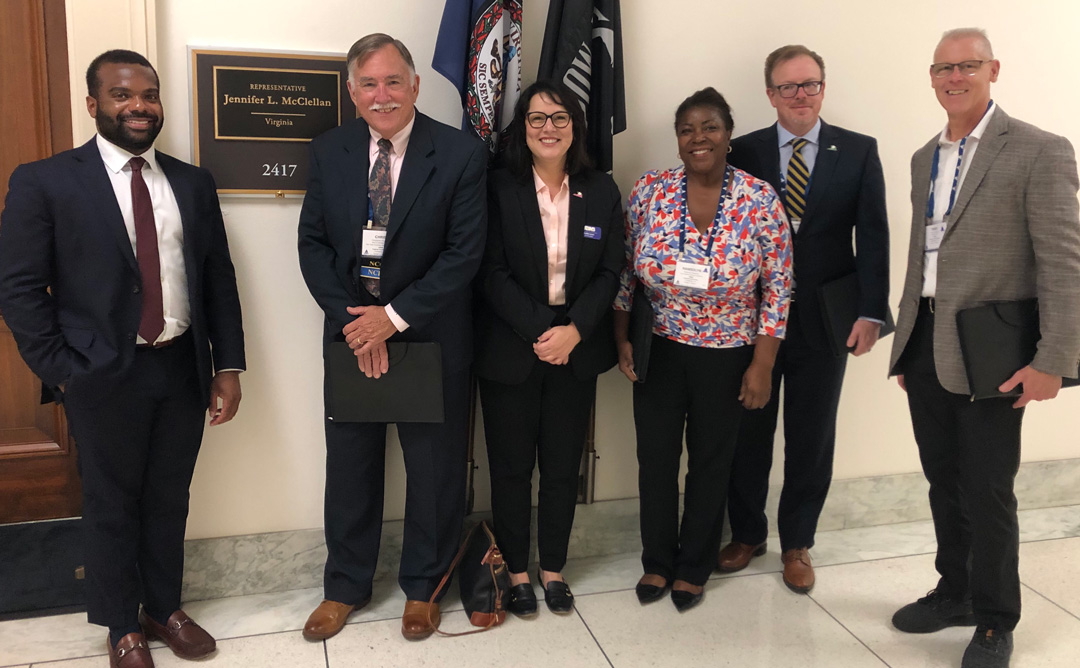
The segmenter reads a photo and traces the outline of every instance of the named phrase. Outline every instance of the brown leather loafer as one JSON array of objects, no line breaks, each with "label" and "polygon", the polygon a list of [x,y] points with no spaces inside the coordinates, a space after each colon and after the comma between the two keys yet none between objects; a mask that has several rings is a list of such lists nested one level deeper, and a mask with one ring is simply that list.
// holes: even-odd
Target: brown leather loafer
[{"label": "brown leather loafer", "polygon": [[140,633],[131,633],[126,635],[113,647],[108,636],[106,638],[106,644],[109,654],[110,668],[155,668],[145,637]]},{"label": "brown leather loafer", "polygon": [[195,622],[183,610],[177,610],[169,617],[164,627],[140,609],[139,621],[146,637],[151,639],[155,638],[164,641],[177,656],[186,659],[194,659],[206,656],[216,650],[216,641],[212,636]]},{"label": "brown leather loafer", "polygon": [[767,543],[752,545],[733,541],[720,550],[718,561],[718,570],[725,572],[737,572],[747,567],[753,558],[765,554],[767,547]]},{"label": "brown leather loafer", "polygon": [[783,579],[788,588],[797,593],[806,594],[811,590],[815,582],[815,577],[808,548],[799,548],[784,551],[781,556],[784,566]]},{"label": "brown leather loafer", "polygon": [[409,640],[421,640],[430,636],[439,625],[441,620],[440,608],[438,603],[428,603],[427,601],[407,600],[402,618],[402,636]]},{"label": "brown leather loafer", "polygon": [[348,617],[353,611],[366,604],[366,602],[358,606],[324,599],[310,615],[305,624],[302,634],[305,639],[312,641],[319,641],[327,639],[337,634],[344,626]]}]

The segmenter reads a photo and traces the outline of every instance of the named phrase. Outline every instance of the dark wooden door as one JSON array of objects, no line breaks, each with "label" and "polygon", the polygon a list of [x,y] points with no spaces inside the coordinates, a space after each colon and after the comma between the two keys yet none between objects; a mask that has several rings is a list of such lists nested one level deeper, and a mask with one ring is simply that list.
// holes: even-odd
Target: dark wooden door
[{"label": "dark wooden door", "polygon": [[[64,0],[1,0],[0,5],[0,126],[0,199],[6,196],[10,174],[17,165],[46,157],[72,147]],[[76,468],[76,453],[62,409],[54,404],[40,404],[41,383],[23,363],[11,333],[0,312],[0,524],[15,522],[76,516],[80,514],[81,490]]]}]

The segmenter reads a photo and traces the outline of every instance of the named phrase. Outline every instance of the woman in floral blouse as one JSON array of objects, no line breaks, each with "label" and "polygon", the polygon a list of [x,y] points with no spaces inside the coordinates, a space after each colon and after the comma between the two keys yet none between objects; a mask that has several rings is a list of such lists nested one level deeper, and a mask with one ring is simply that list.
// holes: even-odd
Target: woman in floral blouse
[{"label": "woman in floral blouse", "polygon": [[[634,412],[636,429],[644,573],[635,590],[641,603],[658,600],[670,585],[673,605],[681,612],[701,602],[704,585],[716,564],[727,484],[741,409],[760,409],[770,398],[771,368],[784,333],[792,286],[791,238],[779,198],[769,184],[725,163],[733,127],[730,107],[720,93],[709,87],[682,101],[675,115],[675,127],[682,167],[644,173],[629,198],[627,217],[628,262],[615,303],[619,369],[632,381],[636,381],[632,345],[628,339],[630,301],[639,281],[654,310],[650,359],[645,381],[634,385]],[[679,475],[684,429],[688,456],[683,517],[679,522]]]}]

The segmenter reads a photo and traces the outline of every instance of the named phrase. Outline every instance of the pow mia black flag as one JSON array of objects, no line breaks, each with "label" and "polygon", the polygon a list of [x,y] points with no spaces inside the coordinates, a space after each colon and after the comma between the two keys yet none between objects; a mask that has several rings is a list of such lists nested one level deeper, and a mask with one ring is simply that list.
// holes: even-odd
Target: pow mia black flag
[{"label": "pow mia black flag", "polygon": [[620,9],[618,0],[551,0],[547,20],[537,78],[560,79],[577,95],[584,110],[588,126],[588,151],[595,161],[598,169],[610,172],[613,166],[612,137],[626,128]]}]

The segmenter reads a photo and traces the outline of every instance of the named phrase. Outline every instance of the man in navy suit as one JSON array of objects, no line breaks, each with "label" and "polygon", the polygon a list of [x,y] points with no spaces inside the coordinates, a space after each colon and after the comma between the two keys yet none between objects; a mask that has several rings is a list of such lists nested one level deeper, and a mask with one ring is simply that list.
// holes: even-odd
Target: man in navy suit
[{"label": "man in navy suit", "polygon": [[782,378],[785,390],[784,409],[785,465],[778,520],[785,582],[794,592],[807,593],[815,583],[809,550],[813,546],[817,523],[831,481],[837,412],[847,355],[836,356],[830,346],[818,297],[819,287],[854,272],[859,286],[858,319],[845,341],[856,357],[871,351],[887,313],[889,248],[883,174],[875,139],[824,123],[819,116],[825,90],[824,62],[818,54],[798,44],[773,50],[765,62],[766,93],[777,112],[778,123],[732,141],[729,163],[769,182],[781,194],[793,234],[795,282],[787,336],[780,349],[774,368],[771,401],[761,410],[743,412],[728,498],[732,542],[720,551],[719,568],[728,572],[743,569],[753,557],[765,553],[768,530],[765,509]]},{"label": "man in navy suit", "polygon": [[144,56],[118,49],[101,54],[87,69],[87,111],[95,118],[98,134],[83,146],[15,169],[0,226],[0,308],[26,362],[58,401],[63,401],[77,447],[82,481],[88,620],[109,627],[110,665],[128,668],[153,665],[145,638],[159,636],[181,657],[196,658],[214,650],[214,639],[180,610],[184,539],[190,485],[208,408],[213,426],[232,419],[241,397],[238,375],[245,363],[239,298],[214,182],[209,173],[153,149],[164,118],[157,73]]},{"label": "man in navy suit", "polygon": [[[349,94],[362,116],[312,141],[310,175],[299,223],[299,257],[306,284],[325,315],[323,344],[345,341],[354,349],[360,369],[376,379],[389,370],[386,341],[439,342],[443,361],[444,423],[398,423],[407,474],[405,523],[398,583],[407,596],[401,631],[411,641],[428,637],[439,624],[439,604],[427,604],[457,551],[464,511],[470,368],[472,358],[471,283],[483,255],[486,227],[485,188],[487,150],[483,143],[414,110],[420,81],[404,43],[377,32],[355,42],[347,57]],[[305,623],[304,636],[311,640],[325,639],[339,632],[351,612],[369,602],[379,548],[382,521],[386,423],[341,423],[326,419],[327,463],[324,521],[328,554],[324,575],[324,600]]]}]

